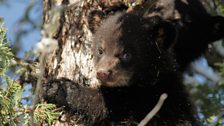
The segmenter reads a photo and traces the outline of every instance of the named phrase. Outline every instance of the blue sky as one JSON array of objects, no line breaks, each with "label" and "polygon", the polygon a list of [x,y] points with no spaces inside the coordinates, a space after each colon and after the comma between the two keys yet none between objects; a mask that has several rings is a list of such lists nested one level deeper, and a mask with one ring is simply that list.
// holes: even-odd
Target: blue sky
[{"label": "blue sky", "polygon": [[[12,0],[6,0],[7,2],[7,4],[0,4],[0,18],[1,16],[4,20],[5,27],[7,30],[7,38],[12,44],[16,42],[14,41],[16,33],[18,32],[20,28],[25,29],[30,29],[31,27],[31,25],[26,23],[27,24],[22,25],[17,22],[22,18],[27,7],[33,0],[16,0],[18,1]],[[37,43],[40,39],[41,38],[40,33],[40,29],[34,29],[27,34],[23,36],[22,35],[21,42],[21,50],[17,55],[20,57],[24,57],[25,52],[26,52],[33,49],[35,47],[35,43]],[[36,3],[39,5],[35,5],[29,14],[30,18],[36,22],[37,24],[41,24],[42,16],[41,18],[42,11],[42,7],[41,0],[40,0]],[[28,84],[24,89],[25,89],[23,96],[31,96],[31,94],[30,90],[32,86],[30,85],[32,84]],[[25,104],[31,104],[31,101],[27,101],[23,100],[22,103]]]},{"label": "blue sky", "polygon": [[[24,12],[28,5],[32,2],[34,1],[30,0],[16,0],[18,1],[12,0],[7,0],[6,4],[0,4],[0,18],[1,16],[4,20],[4,23],[7,30],[7,39],[12,43],[16,42],[14,41],[16,32],[18,32],[19,28],[28,29],[32,28],[31,27],[31,25],[27,24],[25,24],[21,26],[21,24],[18,24],[18,22],[22,17],[24,14]],[[22,47],[21,45],[22,49],[18,54],[19,57],[23,57],[25,52],[35,47],[35,43],[39,41],[41,36],[40,35],[40,30],[38,29],[36,29],[31,31],[30,32],[22,37]],[[31,18],[32,19],[40,24],[42,17],[41,18],[42,10],[41,2],[40,0],[36,3],[40,5],[35,5],[35,6],[29,14]]]}]

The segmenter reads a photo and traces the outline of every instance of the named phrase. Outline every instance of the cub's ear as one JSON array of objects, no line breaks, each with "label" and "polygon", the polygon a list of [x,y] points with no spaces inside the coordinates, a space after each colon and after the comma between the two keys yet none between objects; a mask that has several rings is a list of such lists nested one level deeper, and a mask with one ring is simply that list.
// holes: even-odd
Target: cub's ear
[{"label": "cub's ear", "polygon": [[210,41],[211,42],[221,39],[223,39],[224,37],[224,17],[220,16],[214,16],[210,18],[209,23],[210,24],[205,24],[208,26],[206,26],[209,30],[207,36]]},{"label": "cub's ear", "polygon": [[150,35],[151,35],[153,40],[157,43],[159,47],[165,50],[172,50],[172,49],[176,43],[177,35],[177,31],[174,25],[170,22],[164,20],[157,16],[153,16],[155,17],[149,17],[146,19],[148,24],[148,26],[150,30]]},{"label": "cub's ear", "polygon": [[171,50],[175,46],[177,37],[177,31],[174,25],[170,22],[164,21],[162,21],[156,25],[153,30],[153,35],[154,33],[155,39],[156,41],[159,46],[160,47],[161,47],[166,50]]},{"label": "cub's ear", "polygon": [[95,10],[94,10],[90,12],[88,16],[88,22],[89,28],[93,34],[94,32],[95,34],[96,29],[100,26],[101,22],[105,17],[105,15],[103,11]]}]

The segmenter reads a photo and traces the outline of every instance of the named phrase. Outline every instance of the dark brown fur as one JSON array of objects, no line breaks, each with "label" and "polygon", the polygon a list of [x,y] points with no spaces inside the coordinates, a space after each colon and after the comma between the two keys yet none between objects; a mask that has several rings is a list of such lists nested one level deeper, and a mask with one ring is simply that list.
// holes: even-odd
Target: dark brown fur
[{"label": "dark brown fur", "polygon": [[[149,124],[152,126],[159,126],[166,125],[173,126],[182,125],[186,126],[197,125],[196,120],[193,114],[193,109],[190,101],[182,83],[182,80],[178,72],[172,52],[169,48],[175,39],[175,30],[170,23],[164,21],[157,17],[144,18],[133,14],[118,13],[113,16],[111,16],[103,22],[94,35],[93,44],[94,57],[97,71],[103,70],[104,71],[111,71],[107,78],[102,80],[99,78],[102,82],[101,90],[107,107],[109,111],[109,118],[110,122],[118,123],[119,124],[124,121],[128,122],[132,121],[133,125],[139,123],[154,106],[162,93],[168,93],[168,99],[160,112],[153,119]],[[123,55],[129,55],[128,60],[123,61]]]}]

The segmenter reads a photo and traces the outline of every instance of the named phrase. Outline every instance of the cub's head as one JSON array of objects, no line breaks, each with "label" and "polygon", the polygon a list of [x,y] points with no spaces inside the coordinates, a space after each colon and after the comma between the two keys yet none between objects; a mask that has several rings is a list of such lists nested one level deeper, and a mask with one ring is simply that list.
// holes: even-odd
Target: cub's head
[{"label": "cub's head", "polygon": [[174,42],[175,35],[173,26],[167,22],[162,21],[159,17],[151,17],[145,18],[132,14],[122,13],[118,13],[112,16],[111,16],[104,20],[96,31],[93,36],[93,51],[95,62],[96,70],[96,74],[97,78],[101,81],[103,86],[117,87],[118,86],[127,86],[132,83],[130,82],[133,76],[139,76],[143,81],[145,77],[140,74],[148,74],[149,76],[158,73],[157,68],[158,60],[163,52],[169,49]]}]

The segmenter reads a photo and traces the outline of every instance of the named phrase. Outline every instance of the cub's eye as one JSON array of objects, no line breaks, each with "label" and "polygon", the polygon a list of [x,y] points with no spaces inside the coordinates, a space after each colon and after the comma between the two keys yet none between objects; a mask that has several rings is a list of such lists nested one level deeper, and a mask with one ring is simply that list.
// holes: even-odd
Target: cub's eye
[{"label": "cub's eye", "polygon": [[98,55],[102,55],[103,53],[103,49],[101,47],[97,49],[97,53]]},{"label": "cub's eye", "polygon": [[121,61],[126,62],[130,61],[130,60],[132,57],[133,56],[129,53],[126,52],[121,55],[119,57]]}]

